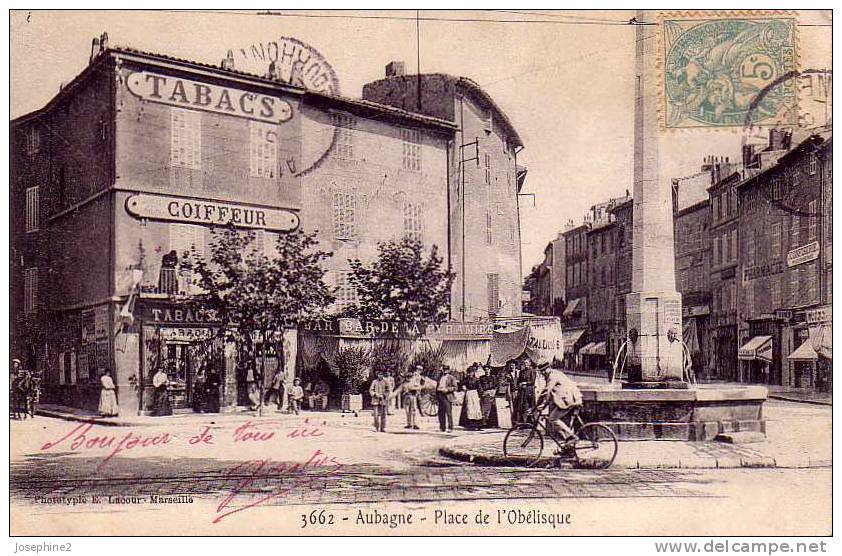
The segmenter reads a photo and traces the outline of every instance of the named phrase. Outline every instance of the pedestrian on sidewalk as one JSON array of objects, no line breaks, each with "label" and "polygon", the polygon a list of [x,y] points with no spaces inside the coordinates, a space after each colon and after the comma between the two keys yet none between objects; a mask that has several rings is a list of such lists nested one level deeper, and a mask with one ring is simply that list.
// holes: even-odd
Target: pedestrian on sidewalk
[{"label": "pedestrian on sidewalk", "polygon": [[419,403],[419,397],[423,384],[423,378],[421,374],[423,369],[420,365],[416,365],[412,374],[402,386],[403,392],[403,400],[406,411],[406,424],[405,428],[417,430],[420,428],[417,423],[417,417],[420,412]]},{"label": "pedestrian on sidewalk", "polygon": [[108,417],[117,416],[119,413],[116,395],[116,388],[109,370],[105,369],[102,373],[100,379],[102,389],[98,409],[101,416]]},{"label": "pedestrian on sidewalk", "polygon": [[373,422],[375,430],[379,432],[385,432],[387,411],[388,407],[391,402],[391,396],[392,390],[382,370],[377,370],[377,376],[370,386],[369,391],[373,412]]},{"label": "pedestrian on sidewalk", "polygon": [[482,413],[480,405],[480,400],[478,392],[478,381],[476,375],[477,367],[472,365],[467,369],[464,383],[465,395],[460,416],[459,425],[471,430],[477,430],[481,428],[482,420]]},{"label": "pedestrian on sidewalk", "polygon": [[438,407],[438,414],[440,429],[443,432],[452,432],[453,428],[452,405],[455,399],[455,393],[457,389],[457,381],[450,373],[450,367],[447,365],[442,365],[442,374],[437,383],[436,392]]},{"label": "pedestrian on sidewalk", "polygon": [[517,398],[517,405],[515,422],[524,422],[529,416],[535,406],[536,401],[535,392],[537,373],[535,367],[531,360],[526,359],[523,364],[523,367],[517,378],[518,393]]},{"label": "pedestrian on sidewalk", "polygon": [[277,406],[277,411],[281,411],[283,408],[285,381],[285,373],[282,367],[279,367],[274,374],[270,385],[264,397],[264,405],[268,405],[274,400]]},{"label": "pedestrian on sidewalk", "polygon": [[[391,371],[386,371],[384,378],[388,384],[390,392],[394,392],[396,388],[395,378]],[[394,415],[394,409],[398,408],[398,397],[392,397],[387,402],[387,415]]]},{"label": "pedestrian on sidewalk", "polygon": [[220,395],[221,381],[220,376],[215,367],[212,366],[208,371],[205,387],[205,402],[204,411],[208,413],[219,413],[220,409]]},{"label": "pedestrian on sidewalk", "polygon": [[301,404],[304,398],[304,391],[301,386],[301,382],[299,378],[295,378],[289,393],[289,410],[296,415],[300,413]]},{"label": "pedestrian on sidewalk", "polygon": [[154,416],[165,416],[172,415],[172,410],[169,398],[168,389],[169,380],[168,376],[161,366],[154,376],[152,382],[155,389],[154,406]]}]

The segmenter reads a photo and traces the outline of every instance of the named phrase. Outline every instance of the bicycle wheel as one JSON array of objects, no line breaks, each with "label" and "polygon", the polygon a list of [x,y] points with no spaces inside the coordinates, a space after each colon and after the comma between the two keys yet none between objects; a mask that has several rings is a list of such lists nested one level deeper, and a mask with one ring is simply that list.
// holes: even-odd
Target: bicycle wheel
[{"label": "bicycle wheel", "polygon": [[420,410],[423,415],[432,416],[436,416],[438,413],[438,404],[434,394],[428,392],[421,395],[419,399],[419,406]]},{"label": "bicycle wheel", "polygon": [[507,433],[504,439],[503,446],[504,455],[508,458],[512,458],[529,467],[535,465],[540,459],[544,445],[543,437],[538,428],[530,424],[518,424],[511,428]]},{"label": "bicycle wheel", "polygon": [[578,430],[574,448],[577,464],[581,467],[597,469],[606,469],[614,462],[618,449],[618,441],[613,431],[606,425],[599,423],[587,423]]}]

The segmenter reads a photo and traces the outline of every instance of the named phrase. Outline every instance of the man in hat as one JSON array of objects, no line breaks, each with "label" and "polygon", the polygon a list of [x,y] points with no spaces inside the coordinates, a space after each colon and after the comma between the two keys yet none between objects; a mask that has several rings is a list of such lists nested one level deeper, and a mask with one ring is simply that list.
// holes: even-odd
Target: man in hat
[{"label": "man in hat", "polygon": [[420,365],[416,365],[412,374],[402,386],[403,394],[403,400],[406,410],[406,416],[407,424],[404,428],[418,430],[417,417],[420,412],[419,403],[419,398],[421,390],[423,386],[423,379],[422,375],[423,367]]},{"label": "man in hat", "polygon": [[387,410],[390,400],[392,390],[382,370],[377,370],[376,379],[371,383],[369,391],[373,412],[373,423],[376,432],[385,432],[387,415]]},{"label": "man in hat", "polygon": [[517,404],[515,421],[522,422],[527,418],[535,406],[535,389],[537,374],[534,365],[531,360],[527,359],[523,362],[523,367],[517,376]]},{"label": "man in hat", "polygon": [[549,407],[548,420],[562,439],[566,440],[573,436],[573,429],[563,420],[571,411],[582,406],[582,394],[576,383],[560,370],[551,368],[548,363],[543,363],[538,367],[546,379],[546,387],[541,397],[546,396],[546,401]]},{"label": "man in hat", "polygon": [[443,432],[452,432],[453,428],[452,405],[455,399],[455,393],[457,389],[457,380],[451,374],[451,368],[447,365],[442,365],[442,373],[437,384],[436,393],[438,408],[438,414],[440,429]]}]

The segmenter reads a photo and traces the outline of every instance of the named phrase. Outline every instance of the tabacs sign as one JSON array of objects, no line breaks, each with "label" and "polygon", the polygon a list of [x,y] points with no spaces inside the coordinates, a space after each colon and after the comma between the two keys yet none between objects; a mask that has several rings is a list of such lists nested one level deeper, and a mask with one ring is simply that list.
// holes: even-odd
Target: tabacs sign
[{"label": "tabacs sign", "polygon": [[293,117],[293,109],[289,102],[276,97],[169,76],[148,72],[135,72],[128,76],[127,85],[130,92],[146,101],[234,116],[276,124],[288,121]]}]

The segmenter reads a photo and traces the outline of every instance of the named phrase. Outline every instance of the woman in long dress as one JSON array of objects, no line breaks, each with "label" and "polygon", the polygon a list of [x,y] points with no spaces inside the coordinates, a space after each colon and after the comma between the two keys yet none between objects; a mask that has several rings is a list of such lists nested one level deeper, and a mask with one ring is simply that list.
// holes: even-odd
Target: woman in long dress
[{"label": "woman in long dress", "polygon": [[459,422],[460,426],[474,430],[482,427],[482,414],[478,389],[478,381],[476,377],[476,371],[474,367],[469,367],[464,381],[465,395]]},{"label": "woman in long dress", "polygon": [[161,367],[153,377],[153,385],[155,389],[155,393],[154,416],[165,416],[172,415],[172,410],[169,398],[168,389],[169,380],[167,375]]},{"label": "woman in long dress", "polygon": [[116,395],[116,388],[112,378],[108,370],[104,370],[100,378],[101,386],[102,387],[98,409],[100,414],[107,417],[116,416],[119,414]]}]

